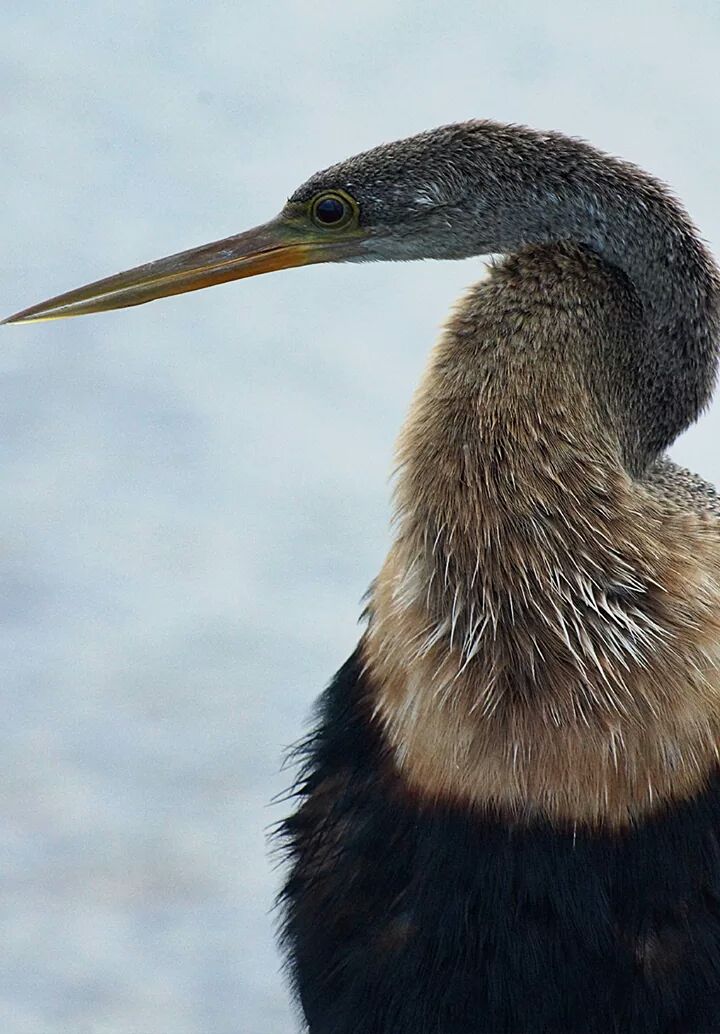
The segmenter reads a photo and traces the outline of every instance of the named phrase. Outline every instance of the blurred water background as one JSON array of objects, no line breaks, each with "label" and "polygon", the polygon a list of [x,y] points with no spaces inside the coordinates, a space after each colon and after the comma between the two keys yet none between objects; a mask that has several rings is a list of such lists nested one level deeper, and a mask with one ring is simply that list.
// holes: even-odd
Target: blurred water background
[{"label": "blurred water background", "polygon": [[[279,1034],[297,1030],[273,937],[272,901],[280,878],[266,847],[266,831],[284,812],[270,801],[291,779],[281,768],[283,749],[302,734],[314,696],[354,646],[361,596],[387,549],[392,442],[429,349],[451,301],[483,271],[480,262],[320,267],[289,272],[79,321],[2,329],[0,355],[0,696],[0,1029],[12,1034]],[[4,314],[99,276],[264,222],[309,173],[361,149],[449,121],[486,116],[579,134],[644,166],[671,183],[717,251],[720,246],[718,57],[720,8],[716,3],[627,3],[371,0],[361,3],[132,0],[4,0],[0,44],[0,311]],[[676,458],[720,482],[718,405],[674,447]]]}]

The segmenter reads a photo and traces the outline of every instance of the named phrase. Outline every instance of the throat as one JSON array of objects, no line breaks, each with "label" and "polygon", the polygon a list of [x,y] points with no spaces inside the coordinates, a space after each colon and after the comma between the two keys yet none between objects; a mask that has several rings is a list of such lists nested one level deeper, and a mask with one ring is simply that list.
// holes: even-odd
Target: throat
[{"label": "throat", "polygon": [[[567,257],[552,255],[556,284],[545,276],[545,306],[539,309],[534,292],[519,291],[506,265],[472,292],[439,343],[401,435],[396,496],[398,530],[393,559],[402,573],[397,600],[421,604],[432,630],[429,641],[446,634],[465,662],[471,661],[487,638],[527,652],[520,670],[533,676],[549,628],[559,629],[567,646],[575,613],[605,598],[630,600],[641,588],[633,565],[617,546],[624,541],[623,508],[632,481],[623,463],[623,429],[617,427],[594,356],[613,336],[613,323],[604,312],[591,312],[585,321],[568,300]],[[527,261],[547,263],[549,248]]]},{"label": "throat", "polygon": [[625,822],[702,777],[715,754],[716,730],[708,720],[703,687],[718,674],[703,642],[678,659],[678,642],[690,648],[694,618],[675,610],[669,592],[693,593],[704,579],[702,564],[677,543],[695,535],[684,516],[665,513],[628,471],[623,436],[596,364],[615,334],[616,314],[593,306],[584,268],[584,311],[573,306],[572,278],[560,251],[558,286],[540,280],[544,304],[515,290],[512,268],[504,267],[472,292],[438,344],[400,439],[395,541],[373,592],[365,654],[376,689],[376,709],[405,777],[421,793],[519,813],[541,813],[561,822]]}]

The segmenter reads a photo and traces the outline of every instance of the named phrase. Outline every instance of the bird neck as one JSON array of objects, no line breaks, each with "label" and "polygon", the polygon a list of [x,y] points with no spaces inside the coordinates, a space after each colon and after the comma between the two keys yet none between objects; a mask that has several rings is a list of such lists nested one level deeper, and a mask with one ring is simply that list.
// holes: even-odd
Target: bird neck
[{"label": "bird neck", "polygon": [[600,218],[594,205],[588,207],[593,214],[586,232],[578,239],[616,273],[615,291],[619,291],[621,278],[626,281],[624,322],[615,328],[615,347],[602,349],[602,364],[593,363],[605,381],[603,388],[613,424],[618,431],[626,467],[635,475],[660,456],[683,430],[693,423],[710,399],[715,382],[720,334],[720,293],[716,266],[683,213],[649,180],[644,193],[641,185],[623,196],[607,188]]},{"label": "bird neck", "polygon": [[[666,450],[677,435],[693,422],[710,399],[715,380],[720,334],[720,282],[715,264],[683,209],[657,181],[633,166],[601,154],[584,143],[549,134],[547,139],[530,131],[497,127],[485,133],[485,150],[475,153],[461,169],[465,195],[476,202],[475,210],[470,202],[462,246],[465,254],[514,254],[529,245],[573,244],[595,254],[615,276],[607,290],[626,294],[621,324],[614,327],[615,349],[603,348],[602,364],[594,363],[623,452],[625,467],[637,474]],[[579,283],[575,298],[567,299],[580,311],[585,303],[585,288]],[[581,349],[583,360],[593,364],[593,357]]]},{"label": "bird neck", "polygon": [[[627,574],[612,548],[604,558],[599,543],[612,541],[620,496],[630,481],[625,465],[624,436],[609,367],[626,345],[624,328],[635,301],[631,290],[595,256],[570,245],[531,247],[495,266],[487,281],[472,289],[451,320],[432,357],[401,435],[396,493],[398,535],[394,546],[403,558],[405,592],[416,593],[420,585],[436,629],[450,622],[454,638],[461,613],[466,622],[475,602],[474,617],[463,634],[471,651],[481,613],[496,629],[510,599],[521,600],[529,590],[548,594],[548,572],[566,569],[568,554],[576,566],[573,577],[595,576],[604,564],[607,583],[624,583]],[[577,570],[577,563],[594,551],[596,570]]]},{"label": "bird neck", "polygon": [[715,755],[720,728],[720,617],[716,620],[720,565],[716,528],[664,503],[628,473],[612,384],[603,371],[624,340],[633,293],[602,261],[583,249],[565,245],[529,248],[500,264],[455,313],[434,353],[400,438],[395,541],[371,595],[365,658],[375,692],[376,711],[406,779],[420,794],[510,810],[533,808],[560,821],[625,823],[668,797],[696,789]]}]

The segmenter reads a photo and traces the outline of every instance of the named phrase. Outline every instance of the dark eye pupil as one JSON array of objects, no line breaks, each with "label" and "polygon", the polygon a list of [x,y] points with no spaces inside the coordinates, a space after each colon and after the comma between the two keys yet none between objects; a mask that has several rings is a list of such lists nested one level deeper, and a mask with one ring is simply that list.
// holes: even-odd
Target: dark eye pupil
[{"label": "dark eye pupil", "polygon": [[315,205],[315,215],[319,222],[326,224],[333,224],[342,220],[346,213],[346,207],[343,201],[337,198],[329,197],[321,200]]}]

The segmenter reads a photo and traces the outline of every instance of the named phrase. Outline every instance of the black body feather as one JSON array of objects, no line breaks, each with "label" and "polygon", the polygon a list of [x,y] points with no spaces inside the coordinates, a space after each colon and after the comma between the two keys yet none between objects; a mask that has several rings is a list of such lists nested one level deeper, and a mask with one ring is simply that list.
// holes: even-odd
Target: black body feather
[{"label": "black body feather", "polygon": [[304,747],[306,765],[300,789],[302,805],[283,827],[292,867],[283,893],[285,945],[310,1034],[621,1034],[709,1034],[720,1031],[720,781],[715,775],[701,795],[620,834],[557,829],[542,820],[514,821],[420,802],[407,791],[391,765],[371,718],[369,693],[357,651],[342,668],[321,700],[318,729]]}]

